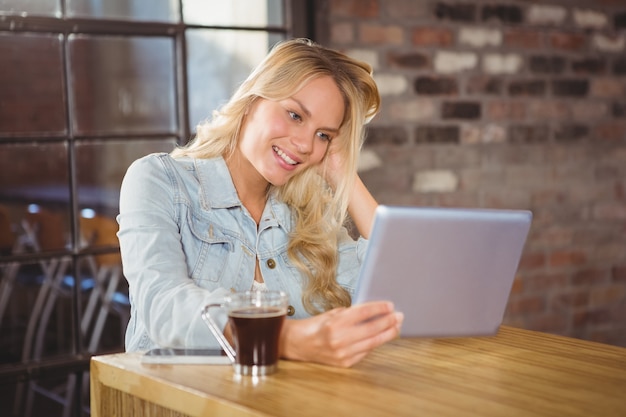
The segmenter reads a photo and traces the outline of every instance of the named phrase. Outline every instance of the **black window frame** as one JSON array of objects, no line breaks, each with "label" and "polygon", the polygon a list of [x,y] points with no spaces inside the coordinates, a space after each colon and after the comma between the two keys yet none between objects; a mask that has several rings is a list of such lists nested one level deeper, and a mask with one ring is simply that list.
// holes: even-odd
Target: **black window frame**
[{"label": "black window frame", "polygon": [[[71,257],[74,268],[81,256],[119,252],[119,247],[80,248],[78,244],[78,213],[76,153],[75,147],[78,140],[122,139],[126,140],[170,138],[174,136],[179,144],[185,144],[193,134],[189,120],[186,40],[185,34],[188,29],[205,29],[259,31],[282,34],[287,38],[301,37],[314,38],[315,0],[284,0],[285,26],[249,27],[189,25],[181,21],[172,23],[128,20],[111,20],[63,17],[24,16],[0,11],[0,33],[11,34],[28,33],[62,34],[63,67],[62,71],[65,94],[66,134],[32,135],[0,134],[0,153],[5,145],[62,143],[67,146],[68,158],[67,170],[70,190],[71,245],[70,249],[43,253],[0,255],[0,263],[5,264],[12,262],[24,263],[54,258]],[[140,133],[75,135],[72,128],[70,105],[69,63],[67,41],[72,34],[127,36],[168,37],[174,39],[175,51],[174,66],[176,96],[177,130],[166,134]],[[74,353],[68,357],[44,359],[36,363],[13,363],[8,366],[0,365],[0,387],[32,380],[74,373],[78,376],[89,371],[90,355],[86,353],[78,330],[80,325],[77,302],[73,302],[72,317]],[[78,377],[72,407],[72,415],[83,415],[81,402],[82,378]],[[65,0],[60,4],[65,17]],[[179,0],[179,10],[182,10],[182,0]],[[74,270],[74,277],[79,272]],[[75,292],[74,299],[79,296]]]}]

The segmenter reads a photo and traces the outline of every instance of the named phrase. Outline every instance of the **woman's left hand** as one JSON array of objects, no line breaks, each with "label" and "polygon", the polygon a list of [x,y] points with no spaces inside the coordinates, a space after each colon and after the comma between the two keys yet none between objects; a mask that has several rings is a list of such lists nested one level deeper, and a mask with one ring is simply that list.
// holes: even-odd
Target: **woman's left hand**
[{"label": "woman's left hand", "polygon": [[334,191],[341,178],[341,173],[342,161],[340,153],[336,151],[334,147],[332,141],[322,164],[320,164],[318,170],[319,174],[323,177]]},{"label": "woman's left hand", "polygon": [[395,312],[391,302],[370,302],[346,308],[337,308],[307,319],[297,320],[286,320],[281,335],[281,355],[287,359],[310,361],[334,366],[349,367],[359,362],[373,349],[397,337],[403,320],[402,313]]}]

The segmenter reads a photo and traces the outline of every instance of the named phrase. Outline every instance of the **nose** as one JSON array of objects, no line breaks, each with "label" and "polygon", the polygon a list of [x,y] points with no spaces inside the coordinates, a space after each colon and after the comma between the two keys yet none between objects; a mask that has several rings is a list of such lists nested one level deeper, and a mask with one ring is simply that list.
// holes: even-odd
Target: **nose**
[{"label": "nose", "polygon": [[300,129],[292,133],[291,142],[300,154],[310,154],[313,148],[314,135],[304,129]]}]

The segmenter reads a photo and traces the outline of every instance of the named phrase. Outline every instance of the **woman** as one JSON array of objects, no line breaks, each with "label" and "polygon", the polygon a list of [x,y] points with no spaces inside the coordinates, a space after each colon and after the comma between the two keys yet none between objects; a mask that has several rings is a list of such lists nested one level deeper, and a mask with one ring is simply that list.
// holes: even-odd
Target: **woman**
[{"label": "woman", "polygon": [[[152,154],[132,163],[123,181],[120,200],[119,237],[125,275],[129,283],[131,315],[126,338],[126,350],[143,350],[158,346],[177,347],[218,347],[199,313],[203,306],[220,299],[226,292],[256,289],[284,290],[289,296],[291,320],[286,320],[281,335],[281,355],[285,358],[348,367],[360,361],[368,352],[398,335],[402,317],[389,302],[378,302],[349,307],[377,203],[355,173],[363,134],[363,125],[375,115],[381,102],[368,65],[305,40],[290,40],[277,45],[220,110],[216,111],[211,121],[198,127],[197,137],[188,145],[169,154]],[[348,212],[361,236],[357,241],[350,238],[343,226]]]}]

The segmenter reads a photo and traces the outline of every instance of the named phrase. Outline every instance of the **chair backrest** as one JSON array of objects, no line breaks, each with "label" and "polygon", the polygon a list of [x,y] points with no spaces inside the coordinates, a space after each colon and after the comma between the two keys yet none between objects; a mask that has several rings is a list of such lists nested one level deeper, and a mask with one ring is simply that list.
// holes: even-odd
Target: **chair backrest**
[{"label": "chair backrest", "polygon": [[[119,242],[116,234],[118,230],[117,222],[111,218],[96,214],[92,217],[80,217],[80,228],[82,237],[86,246],[118,246]],[[100,265],[111,265],[121,263],[121,257],[119,253],[95,255],[96,262]]]},{"label": "chair backrest", "polygon": [[24,215],[23,220],[34,230],[39,250],[43,251],[60,250],[66,248],[68,234],[66,228],[66,223],[60,213],[49,210],[39,206],[30,205]]}]

